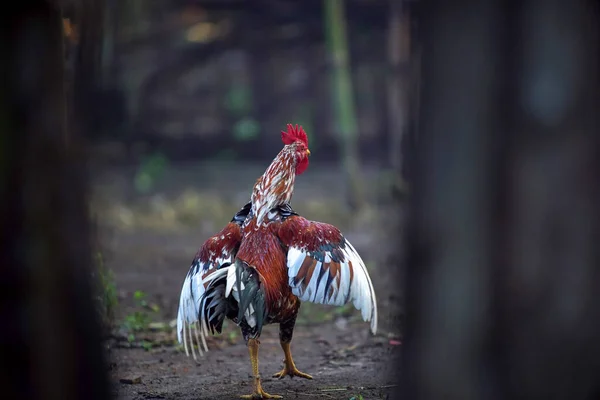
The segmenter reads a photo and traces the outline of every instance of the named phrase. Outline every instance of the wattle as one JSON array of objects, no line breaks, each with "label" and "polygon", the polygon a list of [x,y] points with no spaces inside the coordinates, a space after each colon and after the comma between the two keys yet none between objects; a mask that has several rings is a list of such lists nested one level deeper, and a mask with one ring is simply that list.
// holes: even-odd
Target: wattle
[{"label": "wattle", "polygon": [[299,175],[303,173],[307,168],[309,164],[309,161],[307,157],[300,159],[296,167],[296,174]]}]

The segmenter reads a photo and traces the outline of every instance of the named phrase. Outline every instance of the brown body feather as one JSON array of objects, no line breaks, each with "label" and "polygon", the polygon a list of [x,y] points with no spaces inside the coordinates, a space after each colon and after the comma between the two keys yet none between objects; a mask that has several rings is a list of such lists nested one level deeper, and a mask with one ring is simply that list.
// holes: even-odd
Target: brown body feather
[{"label": "brown body feather", "polygon": [[272,228],[274,224],[257,226],[255,219],[243,228],[244,239],[237,253],[237,258],[254,267],[259,274],[265,293],[268,313],[267,318],[267,323],[277,323],[284,322],[296,316],[301,302],[292,292],[288,282],[286,258],[286,252],[280,241],[275,235]]}]

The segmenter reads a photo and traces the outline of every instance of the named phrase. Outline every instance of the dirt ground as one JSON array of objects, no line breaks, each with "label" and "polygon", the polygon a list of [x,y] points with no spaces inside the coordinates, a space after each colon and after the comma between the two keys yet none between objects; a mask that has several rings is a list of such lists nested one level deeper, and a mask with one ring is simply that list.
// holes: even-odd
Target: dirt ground
[{"label": "dirt ground", "polygon": [[[263,331],[259,356],[263,387],[269,393],[282,395],[287,399],[373,399],[386,398],[395,391],[398,374],[397,363],[402,348],[398,320],[402,314],[397,302],[401,294],[389,265],[391,255],[389,235],[381,226],[383,208],[372,199],[371,211],[361,216],[345,215],[336,208],[343,197],[343,191],[336,172],[322,170],[297,185],[293,205],[304,217],[333,223],[340,227],[367,262],[378,298],[379,332],[375,337],[369,333],[368,324],[361,321],[356,310],[339,312],[332,308],[303,303],[291,346],[297,368],[314,376],[314,381],[297,378],[274,379],[270,376],[282,368],[283,354],[279,345],[277,324],[268,326]],[[100,235],[106,266],[114,272],[119,298],[116,320],[120,321],[136,309],[131,295],[138,290],[147,294],[149,303],[158,305],[153,320],[168,323],[175,319],[181,285],[195,251],[203,240],[231,218],[230,214],[240,207],[261,167],[246,167],[241,175],[239,167],[212,177],[210,185],[202,176],[207,167],[194,169],[188,166],[172,170],[152,197],[131,195],[128,188],[133,171],[105,171],[97,177]],[[108,341],[114,395],[121,399],[231,399],[251,392],[250,365],[247,348],[231,321],[222,335],[209,341],[209,351],[197,363],[183,352],[176,342],[174,332],[146,333],[164,338],[147,348],[123,340],[118,333]],[[192,187],[200,194],[190,207],[200,209],[209,208],[211,215],[177,217],[179,212],[172,203]],[[220,186],[219,182],[233,181],[249,182],[232,189],[232,185]],[[209,198],[218,200],[219,206],[207,203]],[[377,186],[376,170],[370,182]],[[145,333],[137,333],[137,339],[144,337]],[[390,220],[390,214],[383,216],[383,220]]]}]

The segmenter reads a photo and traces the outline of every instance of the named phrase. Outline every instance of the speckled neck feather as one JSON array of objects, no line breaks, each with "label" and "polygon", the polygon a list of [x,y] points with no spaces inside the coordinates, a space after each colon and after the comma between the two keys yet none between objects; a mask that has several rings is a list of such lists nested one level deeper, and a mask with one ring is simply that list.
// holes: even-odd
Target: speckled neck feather
[{"label": "speckled neck feather", "polygon": [[252,202],[252,211],[256,218],[257,226],[268,223],[268,211],[279,205],[290,202],[294,189],[296,161],[295,156],[295,145],[288,145],[283,148],[270,165],[262,176],[259,178],[254,186],[251,200]]}]

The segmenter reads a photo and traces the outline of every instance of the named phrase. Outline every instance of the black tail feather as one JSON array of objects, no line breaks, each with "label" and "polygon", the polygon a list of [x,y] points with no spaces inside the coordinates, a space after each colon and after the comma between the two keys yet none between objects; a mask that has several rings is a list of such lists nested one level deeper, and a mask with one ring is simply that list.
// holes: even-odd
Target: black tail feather
[{"label": "black tail feather", "polygon": [[212,334],[216,333],[221,333],[224,320],[232,311],[233,304],[225,298],[226,276],[224,276],[212,282],[210,286],[208,286],[201,300],[201,311],[199,317],[203,315],[206,325]]},{"label": "black tail feather", "polygon": [[237,290],[239,294],[239,302],[237,319],[239,324],[243,321],[244,315],[251,304],[254,311],[253,314],[256,320],[256,327],[248,327],[249,333],[253,336],[260,336],[267,312],[266,301],[264,291],[261,285],[260,279],[256,270],[243,261],[236,260],[235,266],[236,270],[236,280]]},{"label": "black tail feather", "polygon": [[[239,295],[239,302],[232,297],[226,298],[225,293],[227,279],[225,275],[213,281],[207,288],[201,300],[201,309],[199,317],[203,317],[205,323],[211,334],[221,333],[225,318],[231,319],[242,328],[245,337],[259,337],[268,314],[264,289],[261,284],[259,275],[255,269],[244,262],[237,260],[234,265],[224,264],[223,267],[235,268],[236,278],[236,290]],[[249,325],[244,314],[249,310],[251,305],[256,323],[253,327]]]}]

